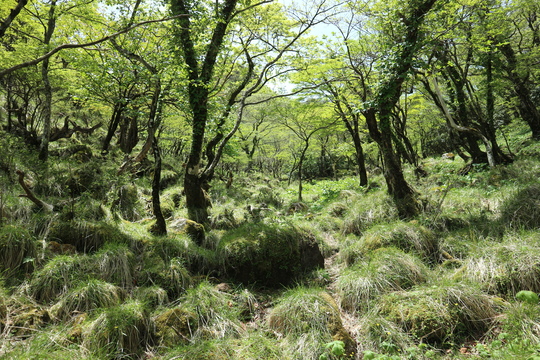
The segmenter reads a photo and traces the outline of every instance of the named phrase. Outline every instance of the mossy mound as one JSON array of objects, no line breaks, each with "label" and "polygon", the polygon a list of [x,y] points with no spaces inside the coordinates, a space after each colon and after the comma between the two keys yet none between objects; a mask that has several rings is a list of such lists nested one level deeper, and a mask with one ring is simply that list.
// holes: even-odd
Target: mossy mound
[{"label": "mossy mound", "polygon": [[498,313],[498,306],[492,298],[473,288],[454,285],[456,286],[434,286],[422,288],[406,292],[402,291],[390,293],[381,298],[380,311],[386,318],[400,325],[400,327],[420,341],[432,344],[439,344],[449,341],[463,340],[459,337],[468,336],[481,336],[490,328]]},{"label": "mossy mound", "polygon": [[121,288],[109,283],[98,280],[91,280],[87,282],[80,283],[77,287],[63,295],[59,301],[51,308],[51,314],[56,318],[62,320],[67,320],[79,313],[87,313],[99,308],[105,308],[114,306],[120,303],[124,296]]},{"label": "mossy mound", "polygon": [[143,304],[139,302],[130,301],[118,306],[108,308],[86,325],[82,333],[82,345],[100,358],[139,358],[146,349],[152,346],[156,343],[155,332],[155,326]]},{"label": "mossy mound", "polygon": [[364,260],[358,262],[343,272],[337,282],[337,288],[340,294],[342,307],[347,310],[353,312],[357,310],[364,310],[373,307],[372,300],[382,294],[392,291],[404,290],[423,283],[428,279],[429,273],[428,268],[415,256],[394,248],[381,248],[374,251]]},{"label": "mossy mound", "polygon": [[216,247],[221,270],[227,275],[244,283],[255,283],[266,286],[273,286],[290,283],[296,277],[308,271],[324,267],[324,259],[313,233],[288,224],[278,224],[250,223],[225,233]]},{"label": "mossy mound", "polygon": [[31,235],[29,231],[18,226],[10,225],[6,225],[1,227],[0,228],[0,273],[9,276],[13,275],[20,271],[26,273],[32,271],[34,267],[34,261],[36,257],[37,251],[35,238]]},{"label": "mossy mound", "polygon": [[61,243],[74,245],[78,252],[87,253],[91,253],[100,249],[105,242],[131,243],[131,239],[114,226],[103,222],[92,222],[75,220],[73,221],[55,221],[50,225],[49,239]]},{"label": "mossy mound", "polygon": [[166,310],[155,317],[154,319],[157,329],[157,335],[161,338],[161,343],[165,346],[169,346],[184,343],[189,343],[195,332],[198,328],[197,314],[177,306],[176,308]]},{"label": "mossy mound", "polygon": [[502,204],[500,208],[501,213],[500,218],[501,222],[507,226],[516,229],[536,229],[540,228],[540,185],[535,184],[520,190]]},{"label": "mossy mound", "polygon": [[414,253],[421,257],[424,262],[432,264],[439,260],[439,243],[435,233],[421,225],[415,221],[409,222],[401,222],[391,223],[387,225],[378,225],[374,226],[365,232],[360,241],[354,242],[349,242],[349,246],[344,248],[342,256],[349,265],[364,257],[372,251],[384,247],[394,247],[404,251]]},{"label": "mossy mound", "polygon": [[305,338],[306,334],[311,334],[311,339],[316,341],[309,346],[313,349],[305,349],[307,352],[300,351],[297,345],[297,358],[309,358],[308,353],[320,351],[322,345],[331,341],[342,341],[345,345],[347,356],[351,355],[355,348],[355,343],[351,336],[344,328],[341,319],[339,309],[333,298],[328,293],[321,289],[305,288],[300,287],[289,291],[279,300],[277,305],[272,309],[268,317],[268,324],[270,328],[288,338],[291,345]]}]

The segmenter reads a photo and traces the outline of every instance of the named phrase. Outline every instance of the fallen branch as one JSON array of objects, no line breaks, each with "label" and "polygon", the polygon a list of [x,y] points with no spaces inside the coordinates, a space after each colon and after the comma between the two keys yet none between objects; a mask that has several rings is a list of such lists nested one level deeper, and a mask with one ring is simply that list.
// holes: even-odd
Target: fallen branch
[{"label": "fallen branch", "polygon": [[15,171],[18,175],[18,181],[21,186],[25,192],[25,194],[22,194],[18,196],[21,197],[25,197],[32,201],[33,203],[41,209],[45,210],[47,212],[51,212],[54,210],[54,206],[50,204],[44,202],[36,197],[31,190],[24,180],[25,173],[20,170]]}]

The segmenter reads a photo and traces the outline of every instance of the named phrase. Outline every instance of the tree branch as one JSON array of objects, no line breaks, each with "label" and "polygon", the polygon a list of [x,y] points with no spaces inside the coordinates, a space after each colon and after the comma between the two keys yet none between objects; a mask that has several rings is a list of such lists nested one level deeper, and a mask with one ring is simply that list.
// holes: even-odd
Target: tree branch
[{"label": "tree branch", "polygon": [[188,17],[190,15],[182,14],[169,17],[160,19],[144,21],[133,25],[123,29],[117,32],[97,40],[85,43],[79,44],[64,44],[57,47],[53,49],[47,53],[33,60],[28,61],[11,67],[6,69],[0,70],[0,78],[17,70],[31,66],[35,65],[49,58],[57,53],[62,50],[67,49],[81,48],[96,45],[103,42],[113,39],[118,36],[122,34],[126,33],[136,28],[144,25],[149,24],[168,21],[178,18],[184,17]]}]

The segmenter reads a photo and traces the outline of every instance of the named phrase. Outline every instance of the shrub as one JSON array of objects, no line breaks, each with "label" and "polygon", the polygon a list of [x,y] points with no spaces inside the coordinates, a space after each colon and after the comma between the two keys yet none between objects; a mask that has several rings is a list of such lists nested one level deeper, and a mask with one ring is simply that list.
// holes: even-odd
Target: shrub
[{"label": "shrub", "polygon": [[270,224],[256,223],[254,224],[245,224],[238,228],[230,231],[223,235],[217,247],[217,256],[220,262],[222,271],[228,275],[245,283],[253,283],[257,282],[262,285],[273,286],[290,283],[293,278],[307,271],[324,266],[324,259],[315,238],[309,231],[301,229],[289,224]]},{"label": "shrub", "polygon": [[339,292],[341,299],[341,306],[348,311],[363,310],[368,309],[372,307],[371,301],[375,298],[387,292],[403,290],[425,282],[428,277],[428,269],[419,259],[412,255],[407,254],[400,250],[392,248],[382,248],[372,252],[365,261],[361,261],[343,271],[337,282],[336,286]]}]

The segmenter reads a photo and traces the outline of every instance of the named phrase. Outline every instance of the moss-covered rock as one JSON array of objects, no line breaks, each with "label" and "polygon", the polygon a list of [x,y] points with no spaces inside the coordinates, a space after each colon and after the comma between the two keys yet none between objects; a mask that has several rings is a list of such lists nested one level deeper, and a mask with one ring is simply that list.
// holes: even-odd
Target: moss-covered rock
[{"label": "moss-covered rock", "polygon": [[168,229],[172,232],[182,234],[186,234],[198,245],[202,245],[205,239],[205,229],[203,225],[191,220],[183,218],[173,220],[168,226]]},{"label": "moss-covered rock", "polygon": [[221,270],[229,276],[245,283],[258,283],[259,285],[272,286],[291,283],[294,278],[305,272],[324,267],[324,258],[320,250],[314,235],[309,231],[287,224],[272,224],[256,223],[254,224],[246,224],[223,235],[217,247],[218,256]]}]

